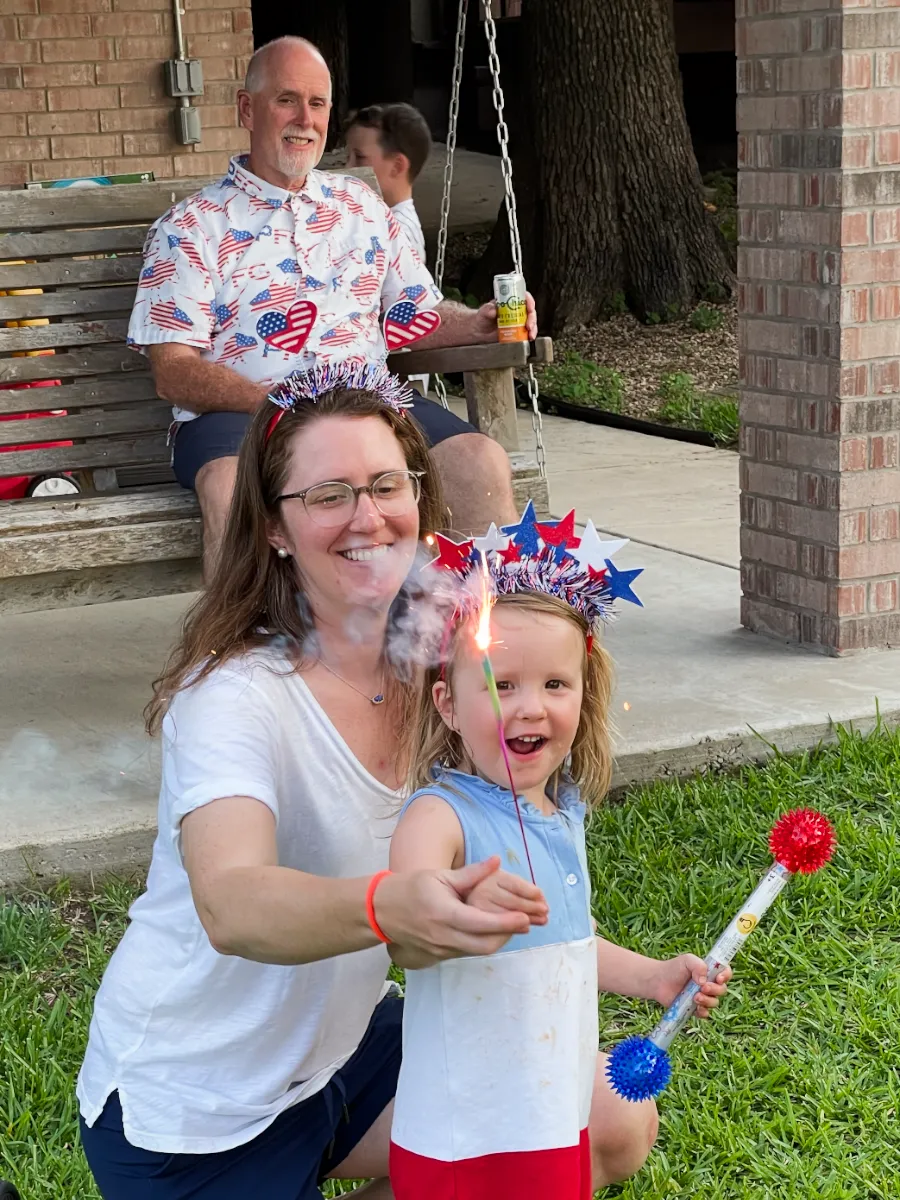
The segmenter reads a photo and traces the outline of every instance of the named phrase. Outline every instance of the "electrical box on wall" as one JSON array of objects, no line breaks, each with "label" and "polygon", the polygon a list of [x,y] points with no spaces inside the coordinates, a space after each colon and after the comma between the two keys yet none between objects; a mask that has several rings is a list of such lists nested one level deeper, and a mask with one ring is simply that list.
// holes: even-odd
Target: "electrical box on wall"
[{"label": "electrical box on wall", "polygon": [[203,77],[201,60],[174,59],[164,62],[167,93],[170,97],[176,98],[198,96],[203,94]]},{"label": "electrical box on wall", "polygon": [[176,129],[179,142],[183,145],[199,143],[201,139],[201,127],[200,110],[192,106],[176,108]]}]

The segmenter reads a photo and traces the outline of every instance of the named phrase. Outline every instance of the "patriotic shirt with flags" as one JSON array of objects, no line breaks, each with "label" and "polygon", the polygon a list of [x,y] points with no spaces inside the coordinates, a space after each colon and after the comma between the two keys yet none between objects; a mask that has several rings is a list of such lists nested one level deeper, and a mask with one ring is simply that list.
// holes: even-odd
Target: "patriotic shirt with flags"
[{"label": "patriotic shirt with flags", "polygon": [[[495,955],[449,960],[427,969],[407,971],[403,1026],[403,1056],[394,1107],[390,1160],[391,1183],[396,1200],[591,1200],[592,1186],[588,1124],[598,1048],[597,950],[591,922],[584,831],[585,809],[573,784],[560,784],[552,817],[520,801],[535,877],[549,904],[549,923],[513,938]],[[504,869],[529,879],[518,818],[510,791],[458,771],[436,768],[434,784],[411,796],[406,807],[422,795],[438,796],[453,809],[463,829],[466,865],[501,854]]]},{"label": "patriotic shirt with flags", "polygon": [[[247,170],[245,157],[232,159],[226,178],[173,206],[149,231],[128,336],[129,344],[141,351],[154,344],[174,342],[197,347],[205,359],[225,365],[260,384],[273,384],[291,372],[334,361],[381,362],[386,355],[380,316],[398,301],[411,301],[419,310],[434,308],[443,298],[388,207],[370,188],[352,176],[310,171],[303,190],[293,193],[263,181]],[[303,319],[296,305],[308,299],[318,310],[305,343],[296,352],[266,339]],[[191,420],[196,414],[176,407],[176,420]]]}]

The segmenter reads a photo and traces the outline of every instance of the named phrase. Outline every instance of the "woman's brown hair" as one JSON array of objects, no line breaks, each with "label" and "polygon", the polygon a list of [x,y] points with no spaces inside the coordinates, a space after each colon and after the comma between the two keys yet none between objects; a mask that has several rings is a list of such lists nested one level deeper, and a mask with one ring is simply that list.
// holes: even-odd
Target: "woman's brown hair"
[{"label": "woman's brown hair", "polygon": [[[445,524],[439,481],[422,433],[411,417],[387,407],[377,395],[363,390],[338,388],[286,411],[267,438],[268,427],[276,410],[269,402],[260,406],[251,422],[240,451],[235,488],[214,577],[186,616],[181,637],[159,678],[153,684],[153,697],[145,711],[148,732],[156,734],[174,696],[188,684],[204,679],[219,665],[280,637],[298,666],[314,624],[292,559],[279,558],[268,540],[268,524],[278,519],[277,497],[282,493],[289,473],[293,444],[299,433],[314,422],[336,415],[362,418],[376,416],[388,424],[402,448],[408,469],[422,473],[419,505],[420,537]],[[409,680],[407,668],[405,682],[391,680],[387,698],[398,705],[404,719],[414,706],[417,683]],[[393,604],[389,621],[407,605],[403,590]]]},{"label": "woman's brown hair", "polygon": [[[557,617],[572,622],[582,634],[585,647],[581,717],[571,751],[571,763],[567,773],[579,788],[582,800],[590,807],[598,805],[609,789],[613,759],[610,724],[610,706],[614,675],[611,658],[596,635],[588,644],[589,625],[581,614],[557,597],[539,591],[500,595],[495,602],[499,606],[513,606],[535,613]],[[474,619],[470,617],[454,627],[442,657],[443,662],[428,669],[414,717],[407,732],[408,792],[427,787],[433,782],[432,770],[436,764],[464,770],[471,769],[460,734],[445,725],[432,698],[433,685],[441,678],[446,678],[451,694],[454,656],[462,637],[472,636]]]}]

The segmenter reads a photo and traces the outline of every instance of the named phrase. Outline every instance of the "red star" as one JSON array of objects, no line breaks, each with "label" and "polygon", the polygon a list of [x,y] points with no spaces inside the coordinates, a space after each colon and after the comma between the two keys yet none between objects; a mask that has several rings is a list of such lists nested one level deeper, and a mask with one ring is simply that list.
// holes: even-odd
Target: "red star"
[{"label": "red star", "polygon": [[522,553],[522,548],[515,543],[515,541],[511,541],[506,549],[497,552],[503,564],[506,565],[519,561]]},{"label": "red star", "polygon": [[605,568],[598,570],[588,565],[589,580],[592,582],[601,582],[606,579],[608,573]]},{"label": "red star", "polygon": [[564,548],[577,547],[579,541],[574,532],[575,511],[571,510],[566,517],[553,524],[536,523],[536,528],[545,545]]},{"label": "red star", "polygon": [[439,551],[439,555],[432,565],[459,573],[463,573],[470,564],[470,558],[475,545],[472,539],[462,542],[456,542],[437,532],[436,536]]}]

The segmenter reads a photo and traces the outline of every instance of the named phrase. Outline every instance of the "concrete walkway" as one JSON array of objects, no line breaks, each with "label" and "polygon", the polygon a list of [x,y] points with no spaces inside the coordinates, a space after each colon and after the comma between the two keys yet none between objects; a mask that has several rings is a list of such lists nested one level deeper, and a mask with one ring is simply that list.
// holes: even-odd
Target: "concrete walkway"
[{"label": "concrete walkway", "polygon": [[[607,641],[618,665],[619,683],[615,706],[620,784],[763,756],[767,748],[752,731],[785,749],[812,745],[828,734],[831,719],[870,727],[878,703],[885,718],[900,721],[900,651],[833,660],[746,634],[739,626],[737,457],[733,454],[555,418],[544,419],[552,504],[558,516],[574,505],[581,521],[591,516],[601,528],[633,538],[616,563],[647,568],[638,586],[646,608],[625,606]],[[152,842],[158,781],[158,747],[142,735],[141,711],[191,598],[175,597],[8,617],[0,628],[3,685],[0,707],[0,888],[146,864]],[[531,436],[529,416],[521,412],[523,446]]]}]

